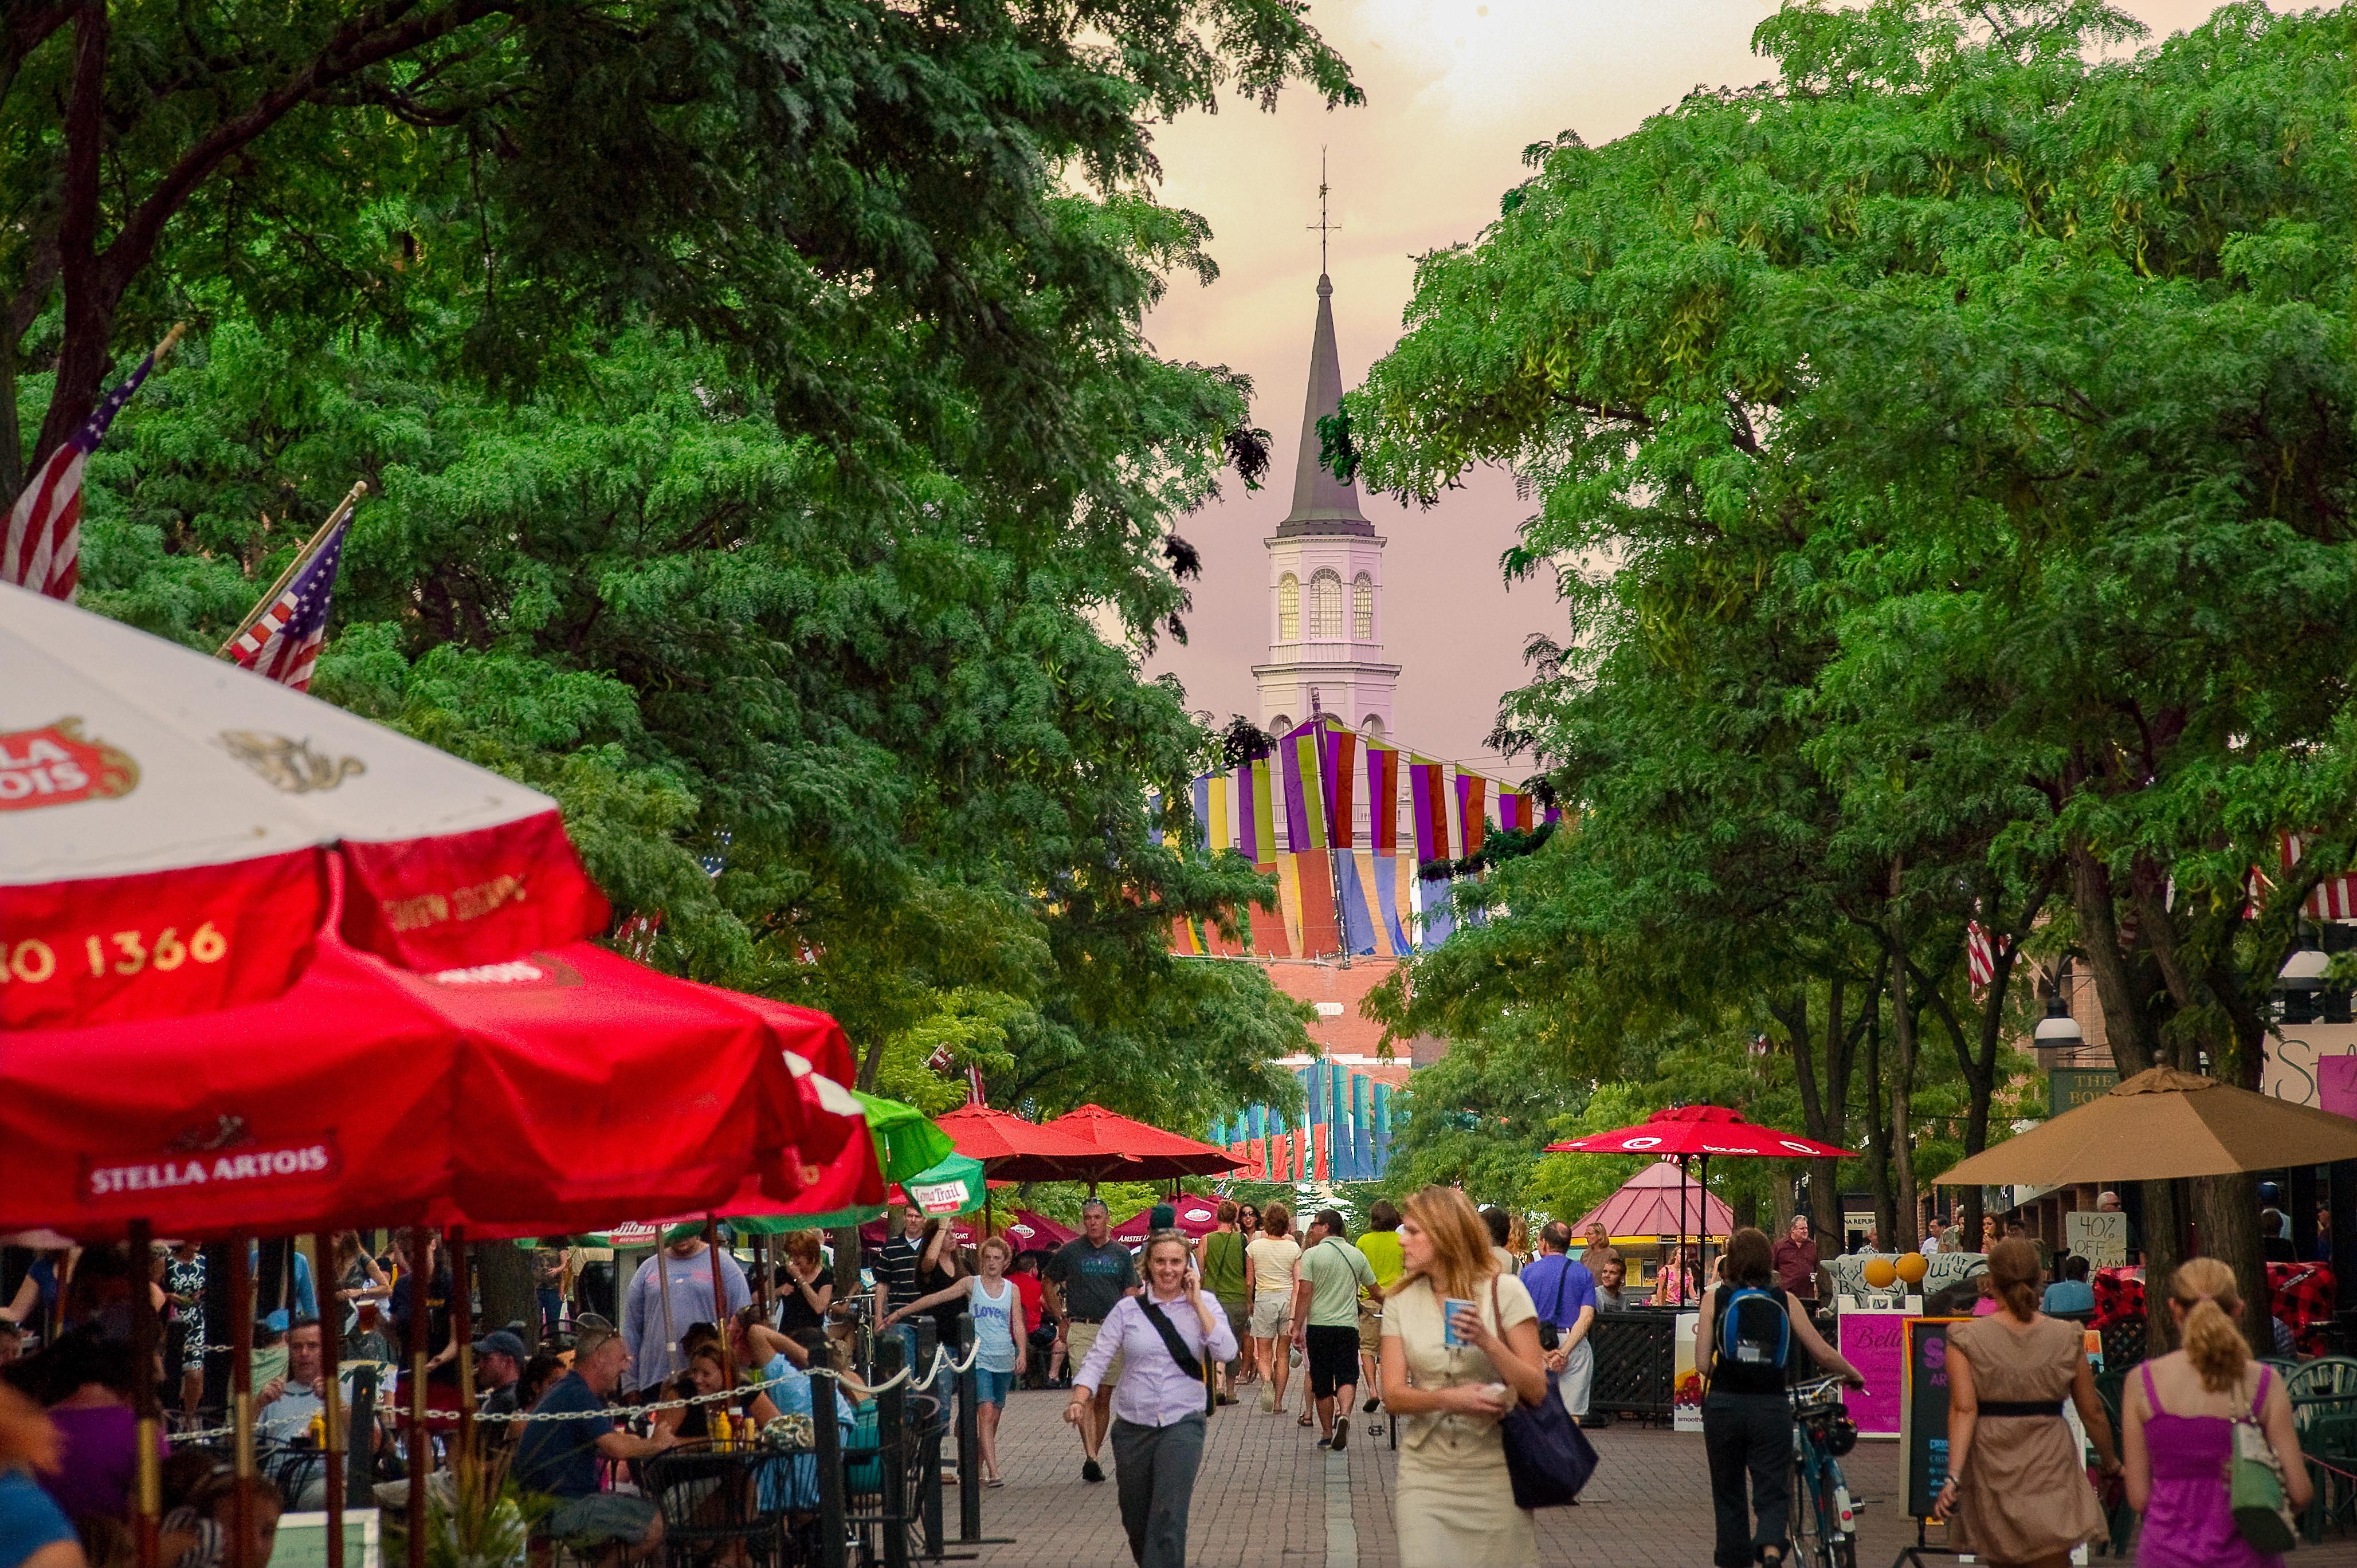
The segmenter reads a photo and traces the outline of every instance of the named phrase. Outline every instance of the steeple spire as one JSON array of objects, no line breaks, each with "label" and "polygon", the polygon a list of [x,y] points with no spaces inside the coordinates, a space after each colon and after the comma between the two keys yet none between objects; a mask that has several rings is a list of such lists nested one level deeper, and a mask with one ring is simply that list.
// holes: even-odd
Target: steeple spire
[{"label": "steeple spire", "polygon": [[1342,383],[1330,303],[1332,285],[1322,272],[1317,284],[1318,303],[1292,509],[1275,531],[1278,537],[1310,535],[1352,535],[1372,537],[1375,530],[1361,513],[1354,484],[1340,480],[1319,464],[1320,442],[1318,421],[1339,413]]}]

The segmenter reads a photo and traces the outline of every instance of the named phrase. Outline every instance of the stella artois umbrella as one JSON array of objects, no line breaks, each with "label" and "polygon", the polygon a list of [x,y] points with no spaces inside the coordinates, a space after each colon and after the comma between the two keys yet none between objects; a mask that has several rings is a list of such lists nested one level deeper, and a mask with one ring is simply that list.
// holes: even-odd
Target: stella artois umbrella
[{"label": "stella artois umbrella", "polygon": [[358,1226],[461,1225],[480,1235],[582,1230],[653,1213],[702,1213],[746,1192],[780,1202],[820,1174],[800,1146],[806,1134],[881,1197],[871,1157],[844,1155],[845,1136],[823,1128],[823,1098],[800,1087],[787,1047],[823,1048],[815,1028],[785,1035],[734,993],[660,974],[584,941],[490,964],[419,976],[350,948],[328,930],[293,986],[276,997],[181,1017],[0,1034],[0,1146],[10,1151],[0,1191],[0,1233],[45,1227],[88,1240],[124,1235],[134,1219],[164,1235],[283,1234]]},{"label": "stella artois umbrella", "polygon": [[238,1006],[285,994],[308,960],[329,906],[328,860],[339,859],[346,874],[339,927],[350,946],[425,973],[504,961],[603,929],[608,911],[567,840],[554,800],[276,682],[44,596],[0,585],[0,1030],[124,1023]]}]

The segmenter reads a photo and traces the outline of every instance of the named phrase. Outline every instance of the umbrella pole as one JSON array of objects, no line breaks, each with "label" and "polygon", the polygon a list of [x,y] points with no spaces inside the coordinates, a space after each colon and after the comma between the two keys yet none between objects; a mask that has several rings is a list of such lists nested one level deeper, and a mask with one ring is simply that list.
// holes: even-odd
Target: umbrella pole
[{"label": "umbrella pole", "polygon": [[239,1232],[229,1239],[230,1299],[232,1309],[231,1380],[235,1486],[232,1501],[232,1538],[228,1557],[233,1568],[262,1568],[252,1562],[253,1505],[250,1487],[255,1475],[252,1387],[254,1316],[252,1240]]},{"label": "umbrella pole", "polygon": [[462,1477],[473,1475],[475,1426],[477,1405],[473,1370],[471,1292],[468,1255],[463,1227],[453,1226],[446,1232],[453,1275],[452,1300],[454,1339],[457,1344],[459,1387],[458,1419],[458,1465]]},{"label": "umbrella pole", "polygon": [[319,1306],[319,1326],[322,1340],[322,1443],[327,1518],[326,1568],[344,1568],[343,1520],[346,1481],[345,1467],[341,1458],[344,1444],[339,1434],[340,1400],[341,1305],[334,1296],[334,1283],[328,1271],[333,1261],[332,1238],[323,1246],[319,1232],[310,1236],[310,1263]]},{"label": "umbrella pole", "polygon": [[[725,1293],[716,1218],[707,1212],[704,1231],[711,1273],[716,1314],[716,1327],[721,1335],[723,1348],[733,1351],[733,1326]],[[725,1387],[733,1388],[735,1383],[734,1353],[720,1357]],[[748,1335],[746,1349],[750,1352],[753,1347]]]},{"label": "umbrella pole", "polygon": [[431,1459],[430,1439],[425,1430],[427,1338],[431,1279],[430,1232],[421,1226],[409,1230],[408,1260],[411,1294],[404,1338],[408,1367],[408,1440],[407,1446],[408,1492],[406,1532],[408,1568],[425,1568],[427,1518],[426,1479]]},{"label": "umbrella pole", "polygon": [[[160,1554],[160,1470],[156,1452],[160,1437],[161,1412],[155,1377],[146,1374],[155,1364],[159,1340],[155,1305],[145,1272],[141,1272],[133,1292],[133,1338],[135,1361],[142,1368],[135,1396],[136,1515],[137,1551],[140,1568],[158,1568]],[[151,1268],[152,1229],[145,1219],[129,1222],[128,1247],[135,1264]]]}]

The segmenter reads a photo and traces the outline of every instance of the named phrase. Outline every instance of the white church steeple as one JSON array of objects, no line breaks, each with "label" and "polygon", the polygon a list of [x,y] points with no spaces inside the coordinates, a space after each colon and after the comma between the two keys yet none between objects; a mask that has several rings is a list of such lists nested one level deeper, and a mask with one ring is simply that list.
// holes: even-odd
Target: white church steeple
[{"label": "white church steeple", "polygon": [[1260,725],[1275,735],[1322,710],[1366,733],[1388,736],[1393,725],[1393,699],[1400,666],[1383,662],[1383,540],[1362,515],[1354,484],[1339,479],[1319,464],[1318,420],[1338,413],[1342,384],[1330,303],[1331,281],[1321,273],[1292,510],[1268,540],[1271,639],[1268,662],[1253,667],[1260,693]]}]

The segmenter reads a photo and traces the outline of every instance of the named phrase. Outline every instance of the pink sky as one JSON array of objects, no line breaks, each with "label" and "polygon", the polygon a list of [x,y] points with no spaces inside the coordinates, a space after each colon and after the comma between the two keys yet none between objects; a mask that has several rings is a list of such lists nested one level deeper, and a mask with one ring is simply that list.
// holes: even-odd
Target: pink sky
[{"label": "pink sky", "polygon": [[[1297,90],[1271,115],[1240,103],[1156,129],[1165,201],[1205,215],[1223,276],[1209,289],[1178,281],[1149,324],[1157,349],[1171,358],[1228,364],[1255,379],[1254,420],[1275,438],[1271,480],[1254,494],[1231,479],[1222,500],[1179,526],[1205,558],[1185,649],[1164,642],[1148,669],[1177,672],[1197,709],[1257,715],[1251,665],[1267,657],[1267,573],[1262,542],[1288,508],[1318,270],[1318,188],[1321,145],[1329,160],[1332,222],[1329,266],[1344,382],[1354,386],[1399,334],[1417,252],[1477,239],[1502,193],[1524,177],[1520,149],[1570,127],[1593,145],[1623,136],[1698,84],[1750,84],[1771,73],[1748,48],[1750,33],[1771,7],[1748,0],[1322,0],[1310,18],[1351,65],[1368,104],[1329,113]],[[1521,648],[1532,631],[1559,634],[1563,622],[1548,584],[1505,587],[1497,564],[1525,511],[1505,473],[1482,470],[1428,512],[1367,497],[1364,510],[1385,537],[1385,653],[1401,666],[1394,736],[1404,746],[1519,779],[1529,762],[1502,765],[1480,749],[1501,693],[1522,682]],[[2123,5],[2161,35],[2199,23],[2211,8],[2183,0],[2143,0]]]}]

